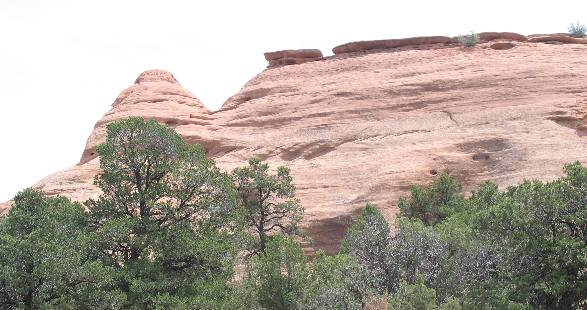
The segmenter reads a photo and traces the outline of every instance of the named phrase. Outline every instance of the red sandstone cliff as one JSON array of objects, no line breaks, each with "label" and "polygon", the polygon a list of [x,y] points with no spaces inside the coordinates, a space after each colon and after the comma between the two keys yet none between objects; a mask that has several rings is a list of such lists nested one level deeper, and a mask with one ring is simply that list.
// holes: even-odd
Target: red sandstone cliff
[{"label": "red sandstone cliff", "polygon": [[561,175],[563,163],[578,160],[587,162],[585,114],[587,110],[587,46],[584,41],[545,35],[526,38],[515,34],[488,33],[481,37],[482,41],[490,41],[469,49],[460,48],[452,38],[439,37],[350,43],[334,49],[337,56],[322,58],[316,50],[287,51],[267,56],[271,67],[251,80],[218,111],[210,112],[168,72],[157,70],[141,73],[135,84],[121,93],[110,110],[96,125],[88,140],[79,164],[46,177],[34,186],[52,194],[61,194],[80,201],[100,195],[92,180],[100,165],[93,151],[104,138],[105,125],[114,120],[133,115],[156,119],[173,127],[190,142],[203,144],[219,166],[227,170],[240,165],[253,155],[266,159],[273,165],[284,164],[291,168],[298,190],[297,194],[306,210],[305,222],[318,247],[333,250],[353,216],[368,202],[376,203],[391,221],[395,217],[398,198],[406,194],[411,183],[429,183],[439,171],[449,170],[465,182],[468,189],[485,180],[492,180],[502,186],[519,182],[524,178],[550,179]]}]

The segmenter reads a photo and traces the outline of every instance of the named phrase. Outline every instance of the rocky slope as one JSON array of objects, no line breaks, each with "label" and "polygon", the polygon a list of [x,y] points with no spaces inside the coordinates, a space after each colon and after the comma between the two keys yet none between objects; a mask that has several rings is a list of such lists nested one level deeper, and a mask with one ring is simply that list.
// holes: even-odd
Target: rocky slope
[{"label": "rocky slope", "polygon": [[440,171],[447,170],[459,177],[469,190],[484,180],[493,180],[503,187],[526,178],[550,179],[561,175],[563,163],[578,160],[587,162],[586,126],[587,86],[587,46],[580,41],[543,35],[520,38],[511,34],[485,35],[485,42],[470,49],[460,48],[454,39],[440,37],[403,41],[348,44],[335,48],[336,56],[321,58],[313,49],[302,53],[269,54],[270,67],[251,80],[218,111],[210,112],[168,72],[157,70],[142,73],[134,85],[121,93],[108,113],[97,124],[88,141],[79,164],[49,176],[34,185],[51,194],[61,194],[80,201],[100,194],[91,182],[100,165],[94,151],[103,138],[106,123],[131,115],[144,116],[172,126],[191,142],[203,144],[221,167],[227,170],[245,163],[250,156],[262,157],[274,165],[285,164],[291,168],[298,190],[297,195],[306,209],[305,224],[315,241],[314,247],[335,250],[345,228],[366,202],[376,203],[390,221],[394,220],[398,198],[409,191],[410,184],[430,182]]}]

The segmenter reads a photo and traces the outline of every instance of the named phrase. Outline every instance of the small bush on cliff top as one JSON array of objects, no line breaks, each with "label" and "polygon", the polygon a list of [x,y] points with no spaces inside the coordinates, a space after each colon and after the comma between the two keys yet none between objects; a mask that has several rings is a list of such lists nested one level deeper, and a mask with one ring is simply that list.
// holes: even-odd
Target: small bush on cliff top
[{"label": "small bush on cliff top", "polygon": [[471,31],[470,33],[465,35],[461,35],[458,37],[458,41],[465,47],[472,47],[479,43],[479,37],[475,32]]},{"label": "small bush on cliff top", "polygon": [[578,38],[582,38],[586,36],[587,30],[586,26],[585,25],[578,22],[574,24],[573,23],[569,25],[568,30],[570,36]]}]

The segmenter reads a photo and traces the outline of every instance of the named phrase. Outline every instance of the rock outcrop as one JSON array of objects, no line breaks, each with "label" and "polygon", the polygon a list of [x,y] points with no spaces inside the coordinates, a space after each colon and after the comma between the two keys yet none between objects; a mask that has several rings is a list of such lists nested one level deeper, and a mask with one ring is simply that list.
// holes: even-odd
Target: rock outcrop
[{"label": "rock outcrop", "polygon": [[193,94],[182,87],[172,74],[163,70],[149,70],[139,75],[134,84],[121,92],[112,105],[112,109],[96,124],[94,130],[88,139],[80,160],[81,164],[88,162],[96,157],[95,149],[98,144],[104,141],[107,123],[130,116],[140,116],[151,119],[155,119],[160,122],[174,127],[179,125],[192,124],[209,124],[210,112]]},{"label": "rock outcrop", "polygon": [[302,49],[298,50],[285,50],[273,52],[268,52],[264,54],[265,58],[268,62],[268,68],[278,67],[280,66],[298,64],[315,61],[323,59],[323,55],[321,51],[317,49]]},{"label": "rock outcrop", "polygon": [[[587,62],[583,61],[587,49],[585,45],[555,45],[517,41],[514,49],[498,50],[486,48],[490,43],[466,50],[451,46],[452,38],[413,41],[449,44],[441,49],[395,51],[330,57],[323,60],[265,70],[250,81],[218,111],[209,113],[190,92],[182,88],[168,72],[154,71],[142,74],[135,85],[124,91],[91,134],[79,164],[45,178],[34,186],[52,194],[60,194],[81,201],[100,193],[91,183],[100,166],[93,150],[104,138],[104,126],[111,121],[132,115],[144,116],[172,126],[190,142],[203,144],[221,168],[228,171],[244,164],[249,157],[258,156],[270,162],[272,166],[284,164],[290,166],[297,188],[297,196],[306,210],[304,223],[315,241],[314,247],[334,251],[347,226],[367,202],[375,203],[392,223],[397,212],[398,197],[408,194],[411,185],[431,182],[440,171],[447,170],[463,181],[468,191],[487,179],[498,183],[502,188],[529,178],[551,179],[561,175],[563,163],[577,160],[587,163],[586,123],[587,101]],[[352,45],[337,49],[338,53],[393,46],[400,44],[387,42],[382,45]]]},{"label": "rock outcrop", "polygon": [[347,43],[333,48],[333,53],[336,55],[361,52],[364,52],[376,50],[386,50],[404,47],[411,47],[424,46],[427,48],[431,48],[434,46],[442,46],[459,43],[457,39],[441,36],[433,36],[429,37],[418,37],[398,39],[363,41]]},{"label": "rock outcrop", "polygon": [[[379,40],[352,42],[337,46],[333,50],[334,55],[355,54],[364,54],[376,52],[416,50],[423,50],[445,48],[449,48],[461,45],[458,37],[453,37],[434,36],[430,37],[418,37],[398,39]],[[556,44],[587,44],[587,38],[576,38],[572,37],[567,34],[550,34],[525,36],[517,33],[509,32],[483,32],[477,34],[479,43],[491,43],[490,48],[499,50],[508,49],[516,46],[511,42],[526,42]]]},{"label": "rock outcrop", "polygon": [[499,40],[524,42],[529,40],[526,36],[517,33],[509,32],[483,32],[478,34],[480,42],[487,42]]},{"label": "rock outcrop", "polygon": [[567,34],[549,34],[545,35],[534,35],[530,36],[528,40],[529,42],[538,43],[563,44],[587,44],[587,38],[578,38],[572,37]]}]

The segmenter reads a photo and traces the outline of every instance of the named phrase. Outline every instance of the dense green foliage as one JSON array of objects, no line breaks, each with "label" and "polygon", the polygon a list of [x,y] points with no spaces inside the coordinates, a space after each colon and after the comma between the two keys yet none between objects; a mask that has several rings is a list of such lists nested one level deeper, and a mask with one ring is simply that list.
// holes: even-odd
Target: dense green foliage
[{"label": "dense green foliage", "polygon": [[[368,280],[377,289],[396,295],[402,285],[417,285],[420,278],[424,285],[434,291],[439,306],[450,300],[466,308],[517,309],[531,308],[552,309],[574,309],[587,299],[587,173],[587,169],[578,163],[565,165],[566,176],[552,182],[528,181],[500,192],[495,184],[485,183],[467,199],[459,193],[461,187],[454,178],[444,175],[427,187],[414,187],[412,197],[402,200],[397,233],[385,243],[388,230],[364,223],[382,222],[382,217],[375,208],[368,206],[348,233],[346,241],[362,266],[371,273],[379,274],[380,283]],[[419,294],[433,295],[423,288]],[[364,244],[379,244],[376,248]],[[398,302],[394,296],[392,304]]]},{"label": "dense green foliage", "polygon": [[70,308],[77,307],[89,309],[117,308],[122,302],[122,295],[113,288],[114,269],[95,259],[92,245],[96,236],[90,230],[88,224],[88,215],[80,205],[63,198],[48,198],[38,191],[27,189],[16,196],[9,216],[0,222],[0,309],[29,309],[45,307],[52,308]]},{"label": "dense green foliage", "polygon": [[198,145],[189,145],[174,131],[153,121],[145,121],[140,118],[132,118],[109,124],[107,141],[96,149],[100,156],[102,172],[96,177],[96,183],[104,193],[96,200],[90,200],[86,203],[91,210],[91,225],[97,236],[96,246],[103,263],[117,269],[117,288],[125,294],[129,306],[146,308],[155,307],[210,307],[211,299],[202,299],[206,294],[225,291],[224,285],[232,278],[234,262],[238,248],[238,216],[235,191],[229,176],[219,171],[211,160],[206,158],[204,149]]},{"label": "dense green foliage", "polygon": [[296,307],[296,303],[303,298],[304,290],[308,277],[308,272],[307,259],[300,246],[295,240],[285,237],[275,236],[268,242],[266,250],[256,259],[254,272],[259,284],[259,300],[262,306],[269,309],[292,309]]},{"label": "dense green foliage", "polygon": [[427,225],[435,224],[445,219],[449,216],[459,211],[463,201],[461,184],[455,179],[445,172],[440,175],[440,177],[427,187],[417,186],[412,187],[410,199],[400,197],[399,205],[402,215],[412,218],[417,218]]},{"label": "dense green foliage", "polygon": [[329,256],[320,251],[310,258],[304,252],[298,230],[303,210],[294,196],[293,180],[287,167],[278,167],[274,175],[267,164],[252,158],[247,166],[234,169],[231,175],[221,172],[198,145],[189,145],[170,128],[139,118],[130,118],[109,124],[106,142],[98,147],[102,171],[95,179],[102,192],[101,197],[86,202],[87,209],[62,197],[48,197],[37,191],[28,189],[18,194],[8,215],[0,220],[0,309],[66,308],[108,309],[383,309],[578,309],[587,302],[587,169],[578,162],[564,166],[565,176],[551,182],[527,181],[502,191],[493,183],[484,183],[468,197],[463,195],[461,183],[445,172],[427,186],[413,186],[410,196],[399,200],[400,212],[392,229],[378,208],[368,204],[348,230],[339,254]]},{"label": "dense green foliage", "polygon": [[361,309],[361,298],[365,289],[361,285],[365,275],[353,257],[343,254],[332,256],[325,255],[322,251],[318,253],[310,263],[299,242],[287,235],[274,235],[269,238],[266,251],[253,258],[250,266],[252,270],[247,279],[246,285],[254,292],[259,307],[265,309]]}]

